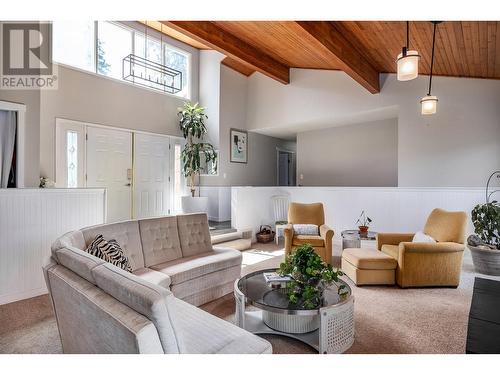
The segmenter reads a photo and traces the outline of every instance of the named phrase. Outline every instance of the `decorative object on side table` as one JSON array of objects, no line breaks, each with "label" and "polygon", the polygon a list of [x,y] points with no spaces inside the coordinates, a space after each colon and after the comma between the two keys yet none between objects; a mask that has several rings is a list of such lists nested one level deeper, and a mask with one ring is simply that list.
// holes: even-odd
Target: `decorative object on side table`
[{"label": "decorative object on side table", "polygon": [[184,213],[201,212],[207,212],[208,208],[208,201],[207,197],[195,196],[196,189],[195,185],[195,181],[197,174],[199,176],[203,168],[202,163],[202,156],[205,162],[214,164],[215,171],[217,168],[217,154],[213,146],[209,143],[203,141],[204,136],[206,135],[207,131],[204,121],[207,117],[204,112],[205,108],[196,103],[185,102],[183,108],[178,108],[179,126],[182,133],[187,142],[181,154],[183,175],[188,178],[191,195],[182,197],[182,205]]},{"label": "decorative object on side table", "polygon": [[270,242],[274,240],[275,233],[269,225],[261,225],[259,231],[256,235],[257,242],[262,243],[266,243]]},{"label": "decorative object on side table", "polygon": [[471,215],[475,230],[475,234],[468,237],[467,242],[469,250],[471,251],[474,267],[477,272],[489,275],[500,276],[500,206],[496,200],[489,201],[492,195],[500,190],[495,190],[490,193],[488,188],[493,177],[500,179],[500,171],[496,171],[489,176],[486,187],[486,203],[476,205],[472,211]]},{"label": "decorative object on side table", "polygon": [[287,275],[280,275],[276,272],[264,272],[263,275],[266,282],[270,287],[275,288],[286,288],[289,282],[291,281],[291,277]]},{"label": "decorative object on side table", "polygon": [[237,163],[247,163],[248,157],[248,133],[242,130],[231,128],[230,131],[230,162]]},{"label": "decorative object on side table", "polygon": [[360,215],[355,224],[359,224],[358,229],[359,227],[359,231],[360,237],[367,237],[368,232],[370,224],[371,224],[372,220],[370,217],[366,216],[365,211],[363,210]]},{"label": "decorative object on side table", "polygon": [[39,188],[54,188],[55,186],[55,182],[46,177],[42,177],[44,176],[40,177],[40,181]]}]

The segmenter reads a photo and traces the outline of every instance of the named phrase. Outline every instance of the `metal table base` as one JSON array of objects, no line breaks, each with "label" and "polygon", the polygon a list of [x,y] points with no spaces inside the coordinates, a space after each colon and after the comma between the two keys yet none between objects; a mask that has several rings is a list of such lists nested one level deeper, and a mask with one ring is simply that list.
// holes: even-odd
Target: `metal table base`
[{"label": "metal table base", "polygon": [[252,333],[257,334],[263,334],[278,335],[287,337],[295,339],[300,341],[308,345],[317,351],[319,351],[319,331],[318,329],[308,333],[300,334],[296,334],[277,331],[270,328],[263,322],[262,317],[262,311],[259,310],[255,311],[245,311],[244,316],[244,329]]}]

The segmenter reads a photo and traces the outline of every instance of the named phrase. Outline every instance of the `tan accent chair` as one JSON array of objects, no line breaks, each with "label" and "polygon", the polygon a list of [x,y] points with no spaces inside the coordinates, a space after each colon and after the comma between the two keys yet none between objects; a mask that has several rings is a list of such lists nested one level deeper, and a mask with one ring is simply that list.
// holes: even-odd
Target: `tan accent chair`
[{"label": "tan accent chair", "polygon": [[[328,264],[332,264],[332,246],[334,231],[325,224],[325,219],[323,205],[322,203],[305,204],[293,202],[289,204],[288,217],[288,225],[284,228],[285,244],[285,254],[288,255],[297,247],[303,244],[308,243],[313,246],[316,253]],[[319,226],[319,231],[318,235],[295,235],[293,229],[293,224],[313,224]]]},{"label": "tan accent chair", "polygon": [[414,233],[379,233],[377,237],[377,249],[397,260],[398,264],[396,271],[396,282],[401,287],[447,286],[455,287],[459,285],[465,238],[467,216],[465,212],[451,212],[436,208],[430,213],[424,228],[424,233],[434,238],[438,243],[422,243],[412,242]]}]

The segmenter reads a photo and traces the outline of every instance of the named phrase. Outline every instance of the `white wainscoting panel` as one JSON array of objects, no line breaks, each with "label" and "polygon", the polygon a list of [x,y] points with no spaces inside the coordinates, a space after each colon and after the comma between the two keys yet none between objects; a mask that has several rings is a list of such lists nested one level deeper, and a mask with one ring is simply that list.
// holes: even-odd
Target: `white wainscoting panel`
[{"label": "white wainscoting panel", "polygon": [[419,188],[321,187],[232,187],[231,208],[232,226],[238,230],[251,229],[255,232],[261,224],[273,224],[273,210],[271,200],[271,195],[282,194],[288,194],[291,201],[307,203],[322,202],[325,209],[326,223],[334,229],[336,241],[340,239],[340,231],[348,229],[356,229],[356,221],[363,209],[373,221],[371,230],[382,232],[414,232],[423,229],[427,216],[433,209],[438,207],[448,210],[458,210],[467,212],[469,217],[468,232],[472,234],[473,228],[470,219],[470,212],[475,205],[484,201],[484,188]]},{"label": "white wainscoting panel", "polygon": [[0,305],[46,293],[46,289],[42,271],[42,266],[49,262],[51,251],[51,245],[56,238],[69,231],[105,222],[105,189],[0,189]]}]

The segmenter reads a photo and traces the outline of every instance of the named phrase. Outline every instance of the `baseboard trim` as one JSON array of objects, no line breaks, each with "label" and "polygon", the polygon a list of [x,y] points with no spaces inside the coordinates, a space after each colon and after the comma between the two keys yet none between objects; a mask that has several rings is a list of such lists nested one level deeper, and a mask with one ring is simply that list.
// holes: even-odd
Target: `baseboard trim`
[{"label": "baseboard trim", "polygon": [[40,288],[9,294],[4,295],[0,296],[0,305],[2,305],[22,300],[38,296],[40,295],[47,294],[48,292],[46,287],[41,287],[43,288]]}]

